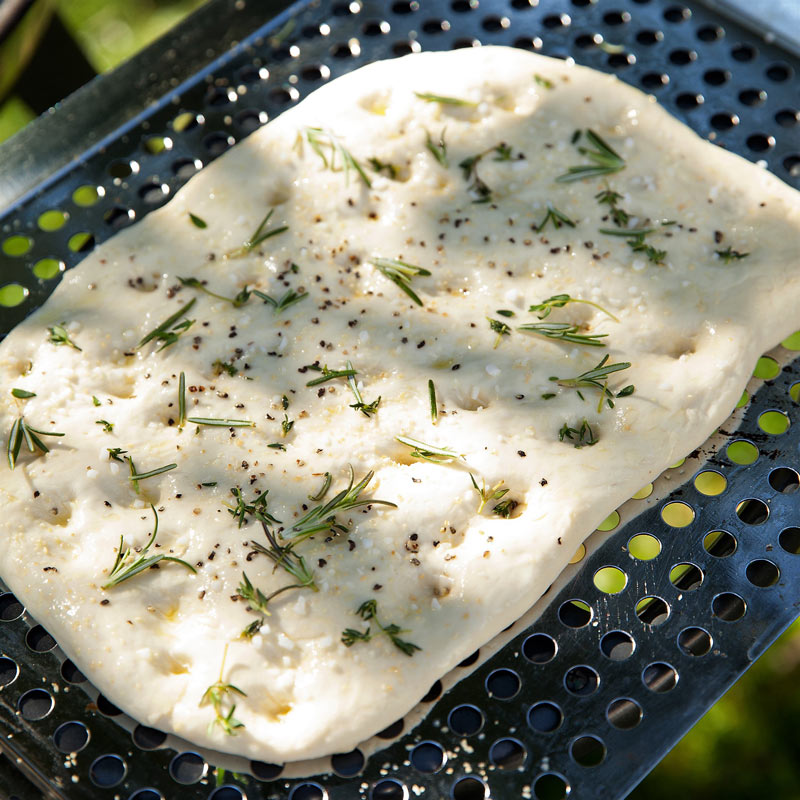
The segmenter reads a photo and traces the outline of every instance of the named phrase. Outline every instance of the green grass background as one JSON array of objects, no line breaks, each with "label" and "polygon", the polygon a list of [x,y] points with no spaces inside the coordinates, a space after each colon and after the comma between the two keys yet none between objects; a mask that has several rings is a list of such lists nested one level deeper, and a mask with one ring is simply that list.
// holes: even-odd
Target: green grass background
[{"label": "green grass background", "polygon": [[[800,800],[800,623],[795,623],[737,684],[731,689],[633,792],[630,800],[674,800],[678,798],[718,798],[726,800],[754,800],[764,798]],[[205,0],[62,0],[60,7],[62,18],[97,71],[104,72],[129,57],[200,5]],[[27,106],[12,97],[0,105],[0,141],[9,137],[33,118]],[[642,742],[642,753],[647,753],[647,741]]]}]

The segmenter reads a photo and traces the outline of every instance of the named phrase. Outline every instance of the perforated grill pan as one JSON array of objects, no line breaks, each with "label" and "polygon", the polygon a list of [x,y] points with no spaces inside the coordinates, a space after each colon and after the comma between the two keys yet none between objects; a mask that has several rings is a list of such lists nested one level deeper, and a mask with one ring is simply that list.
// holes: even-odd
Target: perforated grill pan
[{"label": "perforated grill pan", "polygon": [[[312,778],[295,778],[282,766],[195,753],[189,744],[135,724],[96,692],[9,592],[0,596],[0,747],[0,790],[17,797],[234,800],[250,798],[402,800],[414,796],[459,800],[625,796],[708,708],[795,618],[800,597],[800,534],[797,497],[800,427],[792,350],[782,346],[761,362],[743,407],[706,446],[660,478],[648,498],[631,501],[610,518],[531,613],[433,687],[422,705],[431,712],[414,728],[419,709],[380,734],[385,748],[367,758],[361,751],[333,756]],[[419,2],[300,2],[288,8],[241,0],[215,0],[176,34],[34,127],[28,151],[23,137],[0,149],[6,197],[15,201],[0,221],[0,296],[3,334],[45,300],[63,270],[79,262],[88,249],[165,202],[196,170],[322,83],[366,63],[415,51],[495,44],[533,49],[609,72],[649,92],[698,133],[764,166],[796,188],[800,183],[797,99],[791,90],[797,59],[699,5],[658,0],[423,0]],[[60,129],[70,149],[89,118],[98,120],[98,141],[87,140],[77,160],[58,162],[59,140],[42,141]],[[626,586],[614,595],[599,590],[603,577],[621,577]],[[29,792],[11,764],[31,781]]]}]

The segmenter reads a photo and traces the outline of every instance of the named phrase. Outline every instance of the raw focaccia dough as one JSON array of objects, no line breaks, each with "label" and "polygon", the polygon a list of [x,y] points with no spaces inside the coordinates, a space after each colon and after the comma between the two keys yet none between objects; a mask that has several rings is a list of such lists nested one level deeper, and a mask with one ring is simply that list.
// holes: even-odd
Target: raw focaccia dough
[{"label": "raw focaccia dough", "polygon": [[[530,608],[601,519],[659,472],[702,442],[733,409],[758,355],[795,329],[800,277],[796,264],[800,211],[797,194],[766,172],[703,141],[641,93],[599,72],[509,49],[481,48],[376,63],[331,83],[212,164],[163,208],[114,238],[65,275],[51,299],[8,337],[0,349],[3,430],[22,412],[34,428],[65,432],[46,456],[23,453],[15,470],[2,468],[0,566],[4,580],[106,696],[141,722],[220,750],[278,763],[348,750],[413,707],[434,680]],[[260,633],[249,642],[237,636],[256,617],[236,595],[243,570],[266,593],[291,581],[265,557],[248,555],[264,535],[255,524],[239,529],[225,506],[235,485],[249,498],[268,489],[271,514],[290,522],[330,471],[335,493],[345,485],[349,463],[358,478],[375,469],[370,495],[398,505],[345,515],[353,530],[330,540],[321,535],[297,547],[315,572],[319,593],[296,589],[277,598]],[[550,315],[607,335],[608,350],[560,343],[512,330],[497,346],[486,316],[517,324],[537,321],[527,306],[560,292],[599,303],[619,318],[618,323],[589,305],[572,304]],[[150,500],[160,511],[159,545],[197,566],[197,574],[168,563],[104,592],[120,537],[141,547],[151,529]],[[679,222],[647,240],[668,253],[662,266],[598,229],[613,226],[595,196],[608,182],[639,228],[649,219]],[[370,157],[398,167],[397,180],[370,171],[371,189],[355,173],[328,170],[302,135],[305,125],[329,128],[364,167]],[[601,135],[627,161],[625,170],[602,178],[559,184],[554,179],[587,159],[570,143],[574,130],[589,128]],[[635,383],[636,393],[597,413],[597,392],[557,387],[549,376],[572,377],[594,366],[604,352],[633,366],[610,380],[612,389]],[[353,611],[369,598],[377,599],[381,621],[399,624],[421,651],[408,658],[384,637],[344,647],[341,630],[366,627]],[[176,275],[202,278],[214,292],[231,297],[247,284],[278,298],[288,286],[311,295],[279,315],[255,298],[240,308],[179,286]],[[234,716],[244,724],[233,737],[212,726],[213,710],[199,700],[217,679],[226,644],[225,680],[242,689]],[[308,389],[313,361],[339,369],[350,359],[357,370],[366,402],[383,398],[372,419],[349,407],[354,398],[342,379]],[[512,147],[513,161],[481,160],[478,174],[493,191],[493,204],[474,204],[458,163],[503,141]],[[195,295],[194,327],[162,352],[136,342]],[[469,472],[490,486],[502,479],[520,505],[516,518],[479,515]],[[190,415],[253,419],[253,429],[176,427],[179,372],[186,372]],[[420,308],[367,262],[374,257],[399,259],[431,270],[413,281]],[[413,458],[394,436],[407,435],[464,454],[466,461],[444,466]],[[142,472],[174,461],[179,468],[145,482],[136,496],[124,465],[108,460],[107,447],[127,449]],[[290,226],[241,259],[222,257],[246,241],[269,207],[276,208],[269,226]],[[578,450],[557,436],[565,421],[576,428],[586,417],[600,442]],[[577,224],[536,232],[549,202]],[[48,342],[47,327],[64,322],[81,351]],[[426,131],[436,143],[444,130],[450,168],[440,166],[426,147]],[[470,107],[424,101],[415,90],[475,101]],[[437,426],[431,425],[427,380],[434,379],[441,410]],[[288,396],[293,429],[281,438],[282,395]],[[714,253],[728,246],[749,256],[727,264]],[[235,363],[237,375],[215,374],[214,360]],[[12,386],[37,392],[26,402],[11,398]],[[209,223],[203,230],[190,223],[189,211]]]}]

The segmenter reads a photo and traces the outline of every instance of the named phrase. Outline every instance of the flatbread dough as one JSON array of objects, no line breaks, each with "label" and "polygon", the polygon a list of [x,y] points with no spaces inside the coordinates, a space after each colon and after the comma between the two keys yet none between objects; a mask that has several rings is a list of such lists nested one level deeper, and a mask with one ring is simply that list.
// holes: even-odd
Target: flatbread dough
[{"label": "flatbread dough", "polygon": [[[15,469],[0,470],[0,574],[104,695],[139,721],[206,746],[271,762],[286,762],[349,750],[408,711],[439,677],[531,607],[583,540],[616,506],[707,437],[732,411],[759,355],[798,327],[800,206],[798,194],[765,171],[698,138],[643,93],[593,70],[511,49],[486,48],[424,54],[369,65],[324,87],[204,169],[165,206],[99,248],[65,276],[49,301],[0,344],[3,431],[21,415],[35,430],[65,434],[44,440],[50,453],[21,451]],[[241,528],[231,512],[236,487],[248,503],[269,490],[267,511],[287,527],[347,486],[350,464],[357,480],[376,473],[361,496],[388,501],[336,515],[344,530],[324,532],[297,544],[318,587],[287,590],[269,602],[270,617],[253,612],[239,595],[243,572],[266,595],[294,579],[251,545],[267,539],[250,514]],[[105,590],[122,534],[126,547],[144,547],[153,528],[152,502],[160,516],[156,543],[141,555],[167,554],[193,565],[197,573],[169,560]],[[578,336],[604,335],[603,347],[545,338],[518,328],[541,320],[527,308],[560,293],[585,302],[556,307],[545,321],[575,325]],[[608,391],[636,386],[608,407],[598,387],[558,384],[592,369],[604,357],[630,367],[608,375]],[[625,168],[570,182],[556,180],[572,167],[598,163],[590,129],[619,156]],[[136,343],[193,298],[192,325],[161,351],[162,342]],[[178,275],[229,299],[248,286],[278,301],[289,289],[309,296],[280,311],[254,294],[239,306],[180,283]],[[470,475],[491,493],[500,481],[516,505],[508,520],[479,505]],[[255,428],[178,424],[180,372],[186,373],[188,417],[252,420]],[[428,270],[409,279],[420,305],[375,266],[376,259],[396,260]],[[321,367],[344,370],[350,361],[365,404],[381,399],[376,413],[364,414],[343,376],[309,387]],[[355,611],[374,598],[380,624],[400,626],[398,637],[419,647],[408,655]],[[441,464],[416,457],[397,435],[452,450],[456,457]],[[242,724],[226,733],[204,693],[219,681],[243,692],[221,691],[218,710]],[[141,481],[136,493],[123,452],[110,459],[109,448],[126,450],[140,474],[173,463],[178,467]],[[275,210],[261,232],[289,229],[242,250],[269,209]],[[344,646],[341,632],[369,627],[374,638]],[[617,235],[613,209],[627,211],[627,228],[653,233]],[[61,324],[78,349],[51,341],[48,329]],[[439,420],[431,419],[428,381],[434,382]],[[333,481],[325,500],[313,501],[327,472]],[[248,640],[239,633],[263,617],[262,629]],[[13,386],[36,394],[26,400],[11,396]]]}]

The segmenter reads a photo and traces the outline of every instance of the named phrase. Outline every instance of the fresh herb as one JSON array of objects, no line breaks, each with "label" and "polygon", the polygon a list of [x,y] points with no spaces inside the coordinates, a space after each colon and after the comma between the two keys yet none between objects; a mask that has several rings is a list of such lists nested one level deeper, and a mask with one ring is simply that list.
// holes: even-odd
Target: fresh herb
[{"label": "fresh herb", "polygon": [[623,195],[616,192],[607,187],[607,188],[596,194],[595,197],[600,204],[606,204],[610,206],[612,220],[617,227],[624,228],[628,225],[629,219],[629,215],[622,209],[617,206],[618,202],[623,199]]},{"label": "fresh herb", "polygon": [[559,229],[564,225],[574,228],[576,223],[555,207],[549,201],[547,204],[547,212],[542,220],[534,229],[537,233],[542,231],[546,226],[549,221],[555,229]]},{"label": "fresh herb", "polygon": [[[667,251],[658,249],[646,243],[645,237],[653,233],[657,232],[657,228],[641,228],[639,229],[600,229],[599,232],[606,235],[626,237],[626,242],[633,252],[643,252],[651,263],[662,264],[667,256]],[[666,221],[662,223],[662,227],[675,223],[671,221]]]},{"label": "fresh herb", "polygon": [[351,368],[340,370],[331,370],[324,366],[321,368],[316,365],[309,365],[309,368],[322,373],[321,377],[313,379],[306,384],[307,387],[312,387],[337,378],[356,376],[357,371]]},{"label": "fresh herb", "polygon": [[475,514],[481,514],[486,504],[494,500],[499,500],[508,493],[509,489],[505,488],[501,488],[504,482],[503,479],[490,488],[486,488],[485,480],[482,478],[482,485],[480,488],[471,472],[470,479],[474,488],[480,499],[479,505]]},{"label": "fresh herb", "polygon": [[238,523],[239,528],[248,521],[246,517],[251,516],[260,522],[267,524],[279,524],[282,522],[275,518],[268,510],[268,490],[256,496],[252,502],[247,503],[244,498],[240,488],[234,487],[229,490],[236,501],[236,505],[234,506],[224,503],[234,518]]},{"label": "fresh herb", "polygon": [[290,402],[288,397],[284,394],[281,399],[281,403],[283,410],[287,410],[289,406]]},{"label": "fresh herb", "polygon": [[538,319],[545,319],[551,312],[553,308],[561,308],[571,303],[582,303],[593,307],[601,311],[615,321],[619,322],[618,318],[601,306],[591,301],[571,297],[569,294],[559,294],[551,297],[538,304],[532,305],[528,308],[530,312],[543,312],[538,314]]},{"label": "fresh herb", "polygon": [[495,312],[502,316],[507,318],[514,317],[516,313],[512,310],[506,309],[499,309]]},{"label": "fresh herb", "polygon": [[353,368],[352,363],[348,360],[346,365],[348,370],[352,370],[353,374],[349,375],[347,379],[350,388],[355,398],[356,402],[350,405],[350,407],[361,411],[365,416],[369,417],[376,413],[382,397],[380,396],[370,404],[365,403],[357,384],[355,377],[356,372]]},{"label": "fresh herb", "polygon": [[256,551],[269,557],[274,563],[276,568],[280,567],[294,578],[298,582],[282,587],[266,597],[267,602],[278,594],[291,589],[309,589],[315,592],[319,592],[313,573],[306,563],[303,557],[293,551],[294,543],[280,544],[277,540],[267,524],[262,521],[262,527],[268,543],[266,547],[258,542],[252,540],[251,544]]},{"label": "fresh herb", "polygon": [[623,362],[607,364],[610,355],[605,355],[595,367],[573,378],[564,379],[550,376],[550,380],[565,388],[575,388],[579,396],[584,399],[580,389],[585,387],[600,390],[600,408],[603,402],[604,398],[610,408],[614,407],[613,398],[632,394],[635,388],[631,385],[627,386],[616,394],[607,388],[608,377],[618,371],[630,368],[630,362]]},{"label": "fresh herb", "polygon": [[567,323],[545,322],[523,324],[517,328],[521,331],[527,331],[548,338],[561,341],[589,346],[603,347],[607,345],[601,341],[608,334],[580,334],[578,326]]},{"label": "fresh herb", "polygon": [[37,449],[43,453],[49,453],[49,449],[38,436],[49,436],[64,437],[64,433],[42,431],[31,427],[25,422],[24,417],[20,416],[13,422],[7,441],[7,458],[10,469],[14,469],[24,441],[30,453],[34,453]]},{"label": "fresh herb", "polygon": [[226,254],[226,258],[237,258],[242,257],[250,253],[253,249],[266,240],[282,233],[290,229],[285,225],[268,230],[264,230],[274,212],[274,208],[269,210],[265,216],[261,221],[255,231],[242,246]]},{"label": "fresh herb", "polygon": [[362,493],[373,478],[374,472],[370,471],[354,486],[354,472],[350,466],[350,476],[347,488],[342,490],[326,503],[315,507],[310,510],[302,517],[282,532],[282,538],[290,540],[293,545],[315,534],[329,531],[335,534],[346,533],[351,529],[337,520],[336,515],[364,506],[381,505],[393,508],[397,507],[395,503],[371,498],[367,499],[360,498]]},{"label": "fresh herb", "polygon": [[435,388],[433,380],[429,379],[428,382],[428,389],[430,408],[430,412],[432,424],[436,424],[438,417],[438,407]]},{"label": "fresh herb", "polygon": [[469,101],[463,99],[423,92],[415,92],[416,97],[427,102],[434,102],[446,105],[449,105],[465,107],[475,107],[479,104],[475,102]]},{"label": "fresh herb", "polygon": [[[616,173],[624,169],[626,165],[624,159],[614,150],[596,133],[589,129],[586,132],[586,137],[593,149],[582,146],[578,146],[578,151],[589,158],[591,163],[570,167],[567,172],[557,177],[556,182],[564,183]],[[575,144],[580,137],[580,131],[577,137],[572,137]]]},{"label": "fresh herb", "polygon": [[383,170],[387,172],[390,179],[396,180],[398,172],[398,169],[392,164],[383,162],[374,157],[368,159],[369,166],[376,172],[380,174]]},{"label": "fresh herb", "polygon": [[498,334],[493,345],[494,350],[498,347],[503,336],[510,336],[511,333],[511,329],[509,325],[502,321],[487,317],[491,330]]},{"label": "fresh herb", "polygon": [[411,280],[417,275],[428,276],[432,275],[429,270],[396,259],[374,258],[370,262],[387,278],[394,283],[418,305],[422,307],[423,303],[411,287]]},{"label": "fresh herb", "polygon": [[282,451],[286,451],[286,448],[284,444],[277,442],[273,443],[271,443],[266,446],[269,448],[274,449]]},{"label": "fresh herb", "polygon": [[107,433],[113,433],[114,423],[111,423],[106,420],[96,420],[95,423],[103,426],[103,431]]},{"label": "fresh herb", "polygon": [[451,449],[434,446],[406,436],[396,436],[395,440],[408,447],[412,448],[411,456],[436,463],[449,463],[459,458],[464,459],[463,455],[457,453]]},{"label": "fresh herb", "polygon": [[248,611],[257,611],[266,616],[270,616],[271,614],[267,607],[269,601],[274,595],[267,596],[259,589],[254,587],[244,571],[241,580],[237,590],[238,595],[248,603]]},{"label": "fresh herb", "polygon": [[12,396],[18,399],[26,399],[36,397],[36,393],[28,391],[23,389],[17,388],[13,388],[11,391]]},{"label": "fresh herb", "polygon": [[492,513],[496,514],[504,518],[508,519],[519,504],[515,499],[508,498],[493,506]]},{"label": "fresh herb", "polygon": [[324,474],[323,484],[320,490],[315,495],[308,495],[308,499],[314,502],[318,502],[324,498],[329,490],[332,482],[332,478],[331,473],[326,471]]},{"label": "fresh herb", "polygon": [[254,294],[264,301],[264,303],[272,306],[275,313],[279,313],[294,304],[303,300],[308,296],[308,292],[302,292],[298,293],[289,288],[278,300],[258,290],[252,290]]},{"label": "fresh herb", "polygon": [[191,221],[197,228],[204,229],[208,227],[206,221],[191,212],[188,212]]},{"label": "fresh herb", "polygon": [[192,308],[196,301],[196,298],[192,298],[189,302],[184,305],[176,312],[142,338],[136,347],[139,349],[154,339],[163,343],[158,352],[177,342],[180,335],[184,333],[194,324],[194,320],[185,319],[181,322],[177,322]]},{"label": "fresh herb", "polygon": [[148,550],[154,545],[158,530],[159,520],[155,507],[151,504],[150,506],[155,519],[153,530],[145,546],[135,553],[129,548],[124,548],[122,535],[120,541],[115,562],[109,574],[109,580],[100,588],[105,589],[112,588],[163,561],[168,561],[180,564],[196,574],[196,570],[192,565],[181,559],[161,553],[151,556],[147,555]]},{"label": "fresh herb", "polygon": [[587,420],[584,418],[579,428],[572,428],[565,422],[559,432],[559,441],[564,441],[566,439],[574,443],[574,447],[579,449],[585,446],[594,446],[598,441]]},{"label": "fresh herb", "polygon": [[749,256],[748,252],[743,253],[732,249],[730,245],[724,250],[715,250],[716,255],[727,264],[734,260],[740,260]]},{"label": "fresh herb", "polygon": [[113,448],[106,448],[109,454],[109,460],[113,460],[121,462],[124,462],[124,459],[119,456],[126,455],[128,451],[118,447]]},{"label": "fresh herb", "polygon": [[260,631],[264,623],[264,618],[260,618],[252,621],[242,631],[239,638],[250,640]]},{"label": "fresh herb", "polygon": [[[355,613],[365,621],[373,621],[380,632],[388,637],[394,646],[410,657],[414,655],[414,651],[421,651],[420,647],[415,644],[401,639],[399,635],[408,632],[395,624],[382,625],[377,616],[377,600],[371,599],[361,604]],[[341,641],[348,648],[358,641],[368,642],[375,636],[371,632],[371,626],[367,626],[366,632],[348,628],[343,631]]]},{"label": "fresh herb", "polygon": [[238,695],[246,698],[246,693],[234,685],[223,681],[222,679],[228,647],[226,643],[218,681],[207,688],[203,695],[199,704],[200,706],[211,705],[215,713],[215,717],[208,726],[209,736],[213,733],[214,727],[218,725],[224,733],[231,736],[236,735],[237,730],[244,727],[243,723],[233,717],[237,705],[232,702],[228,712],[224,714],[224,705],[228,695]]},{"label": "fresh herb", "polygon": [[212,297],[232,304],[234,308],[242,307],[250,298],[251,292],[246,286],[235,297],[231,298],[221,295],[208,289],[205,285],[205,283],[194,277],[185,278],[177,276],[178,279],[183,286],[201,291]]},{"label": "fresh herb", "polygon": [[555,84],[548,79],[538,74],[534,74],[533,78],[536,83],[537,84],[549,90],[555,88]]},{"label": "fresh herb", "polygon": [[294,425],[294,420],[290,420],[287,414],[284,414],[284,418],[281,422],[282,433],[284,437],[290,432]]},{"label": "fresh herb", "polygon": [[179,407],[179,428],[182,429],[186,421],[186,387],[185,374],[182,370],[179,377],[178,403]]},{"label": "fresh herb", "polygon": [[93,394],[92,399],[93,406],[98,407],[101,405],[101,401],[95,396]]},{"label": "fresh herb", "polygon": [[203,487],[214,487],[216,486],[218,482],[216,481],[211,481],[207,482],[202,482],[200,485]]},{"label": "fresh herb", "polygon": [[506,144],[502,142],[497,145],[473,156],[466,158],[459,163],[464,180],[469,182],[468,190],[475,196],[474,203],[488,203],[492,201],[493,197],[491,188],[481,179],[477,172],[478,165],[485,156],[494,153],[493,161],[500,162],[512,161],[512,149]]},{"label": "fresh herb", "polygon": [[[366,173],[359,163],[332,132],[326,129],[315,127],[306,127],[305,132],[307,141],[316,154],[322,159],[325,168],[335,172],[344,170],[346,180],[348,184],[351,169],[356,172],[367,188],[371,188],[371,182]],[[326,157],[325,148],[329,149],[329,153]]]},{"label": "fresh herb", "polygon": [[449,162],[447,156],[447,146],[444,137],[445,129],[443,129],[439,136],[438,143],[434,141],[429,132],[426,129],[426,147],[438,163],[445,168],[449,168]]},{"label": "fresh herb", "polygon": [[47,329],[50,335],[48,341],[57,345],[66,345],[78,351],[83,351],[80,347],[73,342],[68,333],[64,327],[64,322],[60,325],[55,325]]},{"label": "fresh herb", "polygon": [[137,472],[133,459],[129,456],[124,456],[128,462],[130,474],[129,478],[133,485],[135,492],[139,493],[139,481],[151,478],[177,468],[177,464],[173,463],[142,473]]},{"label": "fresh herb", "polygon": [[187,417],[186,422],[198,425],[222,427],[255,427],[256,423],[251,421],[235,419],[217,418]]}]

